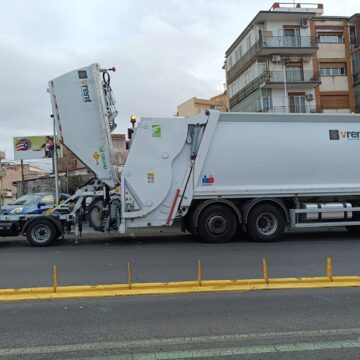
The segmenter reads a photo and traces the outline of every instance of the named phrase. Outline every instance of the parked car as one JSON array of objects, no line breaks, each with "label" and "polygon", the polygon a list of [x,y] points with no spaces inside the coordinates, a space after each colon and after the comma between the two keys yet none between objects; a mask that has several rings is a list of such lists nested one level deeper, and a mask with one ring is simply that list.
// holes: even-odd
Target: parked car
[{"label": "parked car", "polygon": [[[21,196],[12,203],[1,207],[0,214],[5,215],[11,215],[18,214],[16,215],[25,214],[41,214],[50,208],[54,206],[55,198],[53,193],[32,193]],[[67,199],[70,195],[66,194],[59,194],[59,201],[63,201]]]}]

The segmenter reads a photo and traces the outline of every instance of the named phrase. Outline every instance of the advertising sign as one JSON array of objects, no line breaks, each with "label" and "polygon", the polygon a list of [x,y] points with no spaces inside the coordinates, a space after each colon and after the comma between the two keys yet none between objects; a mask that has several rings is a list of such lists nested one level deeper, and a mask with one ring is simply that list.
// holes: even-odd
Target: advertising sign
[{"label": "advertising sign", "polygon": [[[33,136],[15,137],[13,138],[14,152],[14,160],[48,159],[53,158],[55,146],[54,145],[53,136]],[[56,146],[58,158],[62,158],[63,152],[61,144],[57,137],[57,142]]]}]

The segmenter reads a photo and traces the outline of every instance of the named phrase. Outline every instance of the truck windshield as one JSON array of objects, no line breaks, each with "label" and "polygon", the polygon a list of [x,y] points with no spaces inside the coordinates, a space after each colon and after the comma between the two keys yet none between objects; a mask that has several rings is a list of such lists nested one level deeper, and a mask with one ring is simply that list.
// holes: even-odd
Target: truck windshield
[{"label": "truck windshield", "polygon": [[27,194],[22,196],[13,202],[12,205],[30,205],[36,203],[40,197],[39,195],[31,194]]}]

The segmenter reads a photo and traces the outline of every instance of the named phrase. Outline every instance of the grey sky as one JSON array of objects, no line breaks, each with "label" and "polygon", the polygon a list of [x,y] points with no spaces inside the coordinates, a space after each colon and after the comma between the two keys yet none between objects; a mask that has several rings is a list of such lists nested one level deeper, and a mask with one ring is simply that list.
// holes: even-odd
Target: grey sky
[{"label": "grey sky", "polygon": [[[118,127],[117,132],[124,132],[129,125],[130,115],[174,115],[177,105],[191,97],[210,97],[220,92],[224,76],[222,68],[225,51],[259,10],[268,10],[274,1],[211,0],[93,0],[0,0],[0,67],[1,71],[0,102],[0,149],[5,150],[8,159],[13,159],[12,136],[46,134],[51,131],[50,103],[46,89],[49,80],[75,68],[97,62],[104,66],[115,66],[118,70],[112,77],[112,85],[120,114],[117,119]],[[359,10],[357,1],[351,0],[323,0],[326,15],[350,16]]]}]

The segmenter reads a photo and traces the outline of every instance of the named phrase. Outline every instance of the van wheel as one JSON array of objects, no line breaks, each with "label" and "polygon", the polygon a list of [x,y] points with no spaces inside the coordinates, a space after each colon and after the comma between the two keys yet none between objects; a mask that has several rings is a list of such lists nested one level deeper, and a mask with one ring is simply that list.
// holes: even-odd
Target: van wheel
[{"label": "van wheel", "polygon": [[56,240],[58,233],[56,226],[51,222],[47,220],[38,220],[32,222],[28,227],[26,231],[26,236],[31,245],[39,247],[43,247],[48,246]]},{"label": "van wheel", "polygon": [[248,218],[247,225],[247,229],[248,233],[253,241],[258,242],[268,242],[278,240],[282,238],[286,224],[285,217],[282,211],[277,207],[273,205],[269,204],[260,204],[253,208],[250,212]]},{"label": "van wheel", "polygon": [[226,206],[219,204],[215,204],[205,208],[200,214],[198,221],[197,233],[202,241],[210,243],[222,243],[231,242],[234,238],[237,232],[237,222],[236,217],[233,211]]}]

